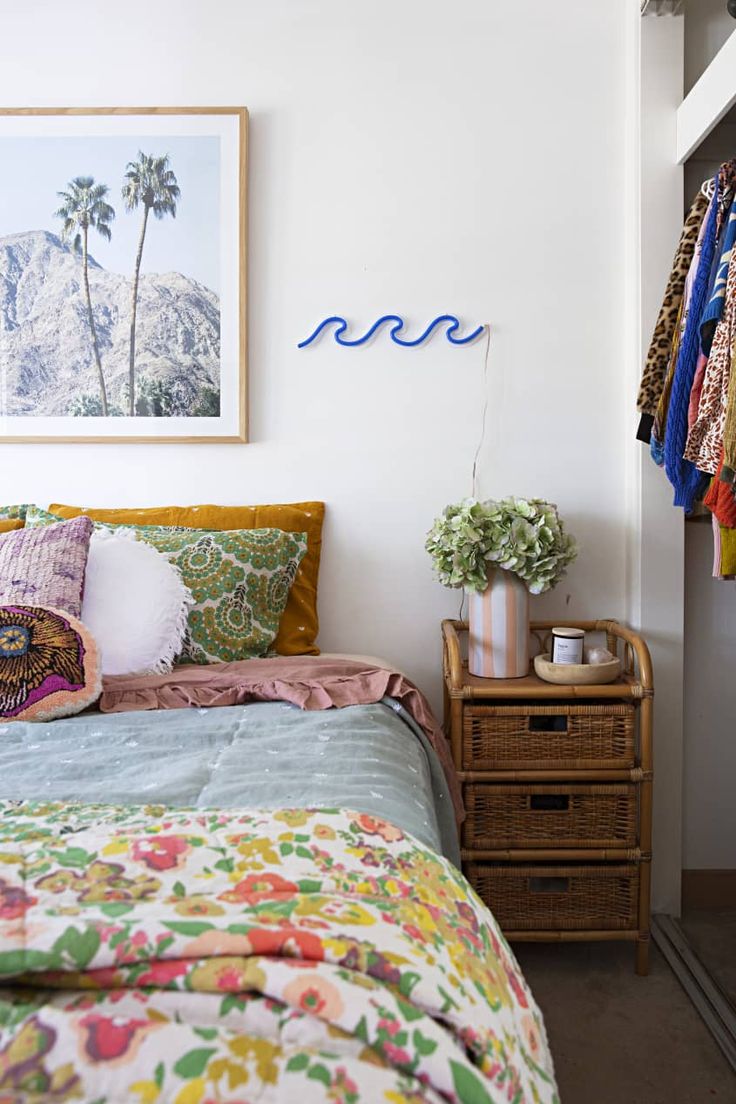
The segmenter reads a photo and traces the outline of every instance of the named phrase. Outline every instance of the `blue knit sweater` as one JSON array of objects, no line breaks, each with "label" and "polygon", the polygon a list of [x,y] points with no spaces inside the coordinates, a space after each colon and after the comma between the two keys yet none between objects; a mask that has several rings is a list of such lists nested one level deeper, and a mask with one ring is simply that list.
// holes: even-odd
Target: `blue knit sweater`
[{"label": "blue knit sweater", "polygon": [[704,354],[709,355],[716,327],[722,316],[725,307],[727,278],[734,246],[736,242],[736,197],[732,204],[721,235],[722,240],[718,244],[718,262],[714,265],[713,278],[709,287],[707,301],[701,319],[701,344]]}]

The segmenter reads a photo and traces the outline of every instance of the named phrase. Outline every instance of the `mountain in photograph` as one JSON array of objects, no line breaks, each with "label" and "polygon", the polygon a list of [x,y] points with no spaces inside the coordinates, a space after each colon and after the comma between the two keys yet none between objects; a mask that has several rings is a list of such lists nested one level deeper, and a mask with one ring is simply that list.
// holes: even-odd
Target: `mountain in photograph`
[{"label": "mountain in photograph", "polygon": [[[0,238],[0,413],[18,416],[50,416],[100,414],[98,376],[84,285],[83,258],[54,234],[44,231],[30,231]],[[176,272],[140,275],[135,328],[136,414],[155,416],[217,416],[219,412],[220,372],[220,297],[201,284]],[[89,287],[99,354],[105,381],[110,414],[127,414],[130,350],[131,278],[104,270],[90,255],[88,259]]]}]

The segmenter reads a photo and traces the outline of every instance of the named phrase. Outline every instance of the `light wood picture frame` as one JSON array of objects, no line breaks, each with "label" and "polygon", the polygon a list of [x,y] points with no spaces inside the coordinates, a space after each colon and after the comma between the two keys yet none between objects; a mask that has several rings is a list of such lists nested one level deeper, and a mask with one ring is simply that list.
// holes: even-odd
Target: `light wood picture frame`
[{"label": "light wood picture frame", "polygon": [[236,106],[209,107],[0,108],[0,155],[13,169],[0,184],[0,443],[242,443],[247,441],[247,108]]}]

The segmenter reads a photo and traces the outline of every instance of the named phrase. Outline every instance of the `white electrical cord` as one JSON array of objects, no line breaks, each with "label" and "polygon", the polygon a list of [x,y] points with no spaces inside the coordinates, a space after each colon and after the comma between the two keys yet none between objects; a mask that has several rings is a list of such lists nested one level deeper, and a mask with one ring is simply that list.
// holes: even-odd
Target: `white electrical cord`
[{"label": "white electrical cord", "polygon": [[[482,384],[483,392],[483,401],[480,436],[473,460],[471,480],[471,497],[477,497],[477,469],[479,459],[485,439],[488,407],[488,373],[491,329],[487,322],[485,325],[486,337],[483,364]],[[462,621],[465,601],[465,589],[461,593],[461,601],[458,613],[458,620]]]},{"label": "white electrical cord", "polygon": [[479,457],[485,440],[488,405],[488,374],[489,356],[491,332],[490,325],[485,323],[486,335],[483,374],[483,403],[481,427],[481,435],[475,452],[472,469],[471,486],[471,497],[477,497],[477,469]]}]

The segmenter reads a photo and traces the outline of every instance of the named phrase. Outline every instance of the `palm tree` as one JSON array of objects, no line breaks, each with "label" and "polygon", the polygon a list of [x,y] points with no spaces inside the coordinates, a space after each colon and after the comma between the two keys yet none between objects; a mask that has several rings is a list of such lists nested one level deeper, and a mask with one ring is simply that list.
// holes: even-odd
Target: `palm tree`
[{"label": "palm tree", "polygon": [[57,196],[63,201],[61,206],[53,215],[63,220],[61,238],[64,243],[72,238],[73,250],[83,255],[83,274],[88,317],[98,377],[102,412],[103,416],[108,416],[108,402],[92,307],[88,273],[88,234],[90,229],[94,229],[109,242],[111,235],[109,223],[115,218],[115,210],[104,200],[109,190],[107,186],[95,183],[93,177],[76,177],[67,186],[68,190],[57,192]]},{"label": "palm tree", "polygon": [[137,300],[139,277],[148,218],[151,211],[157,219],[162,219],[167,215],[176,216],[176,202],[181,193],[175,175],[170,168],[168,155],[155,157],[139,152],[137,161],[128,162],[122,194],[127,211],[132,211],[143,205],[143,216],[136,255],[132,291],[129,357],[129,416],[135,415],[135,339]]}]

